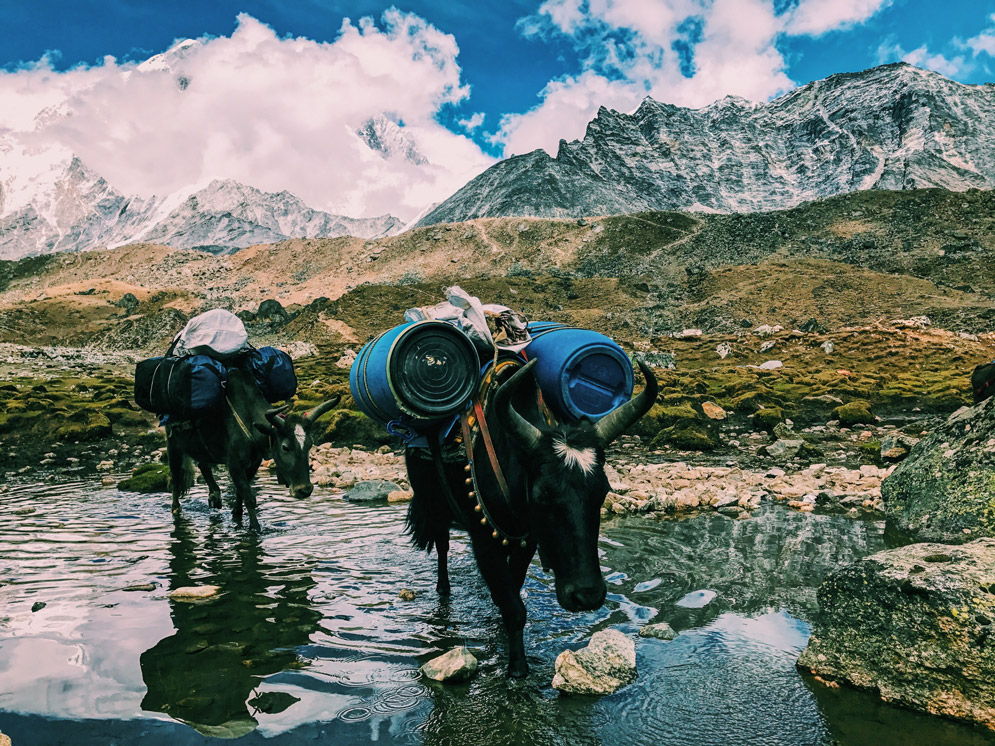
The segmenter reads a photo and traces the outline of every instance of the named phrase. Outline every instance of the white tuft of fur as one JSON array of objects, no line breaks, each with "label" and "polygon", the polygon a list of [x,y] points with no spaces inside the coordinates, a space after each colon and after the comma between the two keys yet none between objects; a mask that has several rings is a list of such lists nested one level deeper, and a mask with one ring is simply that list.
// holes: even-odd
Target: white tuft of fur
[{"label": "white tuft of fur", "polygon": [[579,449],[573,448],[561,440],[554,440],[552,445],[555,453],[562,459],[567,466],[580,468],[585,474],[591,474],[597,462],[597,456],[594,448],[587,448]]},{"label": "white tuft of fur", "polygon": [[305,444],[305,432],[302,426],[298,424],[294,429],[294,433],[297,441],[301,449],[303,449]]}]

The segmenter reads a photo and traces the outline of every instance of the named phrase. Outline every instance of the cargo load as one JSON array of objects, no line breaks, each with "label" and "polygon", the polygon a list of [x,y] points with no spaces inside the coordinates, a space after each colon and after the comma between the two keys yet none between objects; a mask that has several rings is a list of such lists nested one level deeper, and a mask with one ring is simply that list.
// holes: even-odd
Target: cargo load
[{"label": "cargo load", "polygon": [[223,360],[242,352],[248,348],[248,335],[241,319],[229,311],[222,309],[213,309],[191,318],[173,341],[172,349],[176,350],[179,355],[208,355]]},{"label": "cargo load", "polygon": [[467,405],[476,393],[480,375],[480,360],[474,344],[462,330],[444,321],[427,319],[398,325],[364,345],[350,368],[350,390],[359,408],[370,417],[384,425],[390,433],[410,441],[421,432],[453,420]]},{"label": "cargo load", "polygon": [[534,373],[546,403],[562,421],[572,421],[586,417],[596,421],[630,399],[634,388],[634,374],[631,362],[622,348],[612,339],[595,331],[577,328],[553,322],[541,321],[527,324],[532,341],[521,352],[527,360],[537,360]]},{"label": "cargo load", "polygon": [[289,399],[295,395],[297,390],[297,379],[292,360],[286,352],[270,346],[252,348],[241,354],[233,364],[252,375],[266,400],[271,403]]},{"label": "cargo load", "polygon": [[199,419],[219,412],[225,401],[224,387],[229,373],[222,363],[208,355],[192,355],[185,357],[166,356],[150,358],[137,363],[135,374],[135,401],[141,408],[160,415],[167,414],[182,419]]}]

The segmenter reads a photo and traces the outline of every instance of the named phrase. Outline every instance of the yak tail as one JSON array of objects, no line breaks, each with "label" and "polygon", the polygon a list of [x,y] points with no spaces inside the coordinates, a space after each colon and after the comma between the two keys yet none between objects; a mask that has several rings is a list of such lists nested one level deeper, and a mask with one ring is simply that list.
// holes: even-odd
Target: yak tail
[{"label": "yak tail", "polygon": [[[194,463],[190,457],[185,455],[180,456],[182,460],[178,473],[179,477],[178,492],[181,495],[185,494],[194,484],[195,478]],[[171,470],[170,475],[170,483],[174,479],[177,473]]]}]

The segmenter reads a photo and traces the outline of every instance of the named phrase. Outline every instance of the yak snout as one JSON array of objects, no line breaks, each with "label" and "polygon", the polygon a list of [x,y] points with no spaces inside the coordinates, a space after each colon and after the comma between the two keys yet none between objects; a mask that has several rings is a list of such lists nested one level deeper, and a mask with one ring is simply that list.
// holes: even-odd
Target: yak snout
[{"label": "yak snout", "polygon": [[303,499],[309,497],[313,491],[313,485],[309,483],[305,484],[293,486],[291,489],[293,496],[298,499]]},{"label": "yak snout", "polygon": [[565,583],[557,595],[561,606],[568,611],[575,612],[595,610],[603,606],[607,593],[607,586],[603,579],[599,579],[597,583],[584,585]]}]

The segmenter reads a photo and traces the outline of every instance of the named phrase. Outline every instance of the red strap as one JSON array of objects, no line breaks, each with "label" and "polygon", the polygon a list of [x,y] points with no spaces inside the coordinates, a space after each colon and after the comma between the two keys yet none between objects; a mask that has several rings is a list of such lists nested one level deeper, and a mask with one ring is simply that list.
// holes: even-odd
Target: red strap
[{"label": "red strap", "polygon": [[[510,506],[510,491],[504,478],[485,419],[483,409],[480,403],[479,399],[474,401],[474,410],[482,438],[491,464],[492,470],[505,499]],[[467,437],[466,447],[469,454],[472,450],[472,445]]]}]

